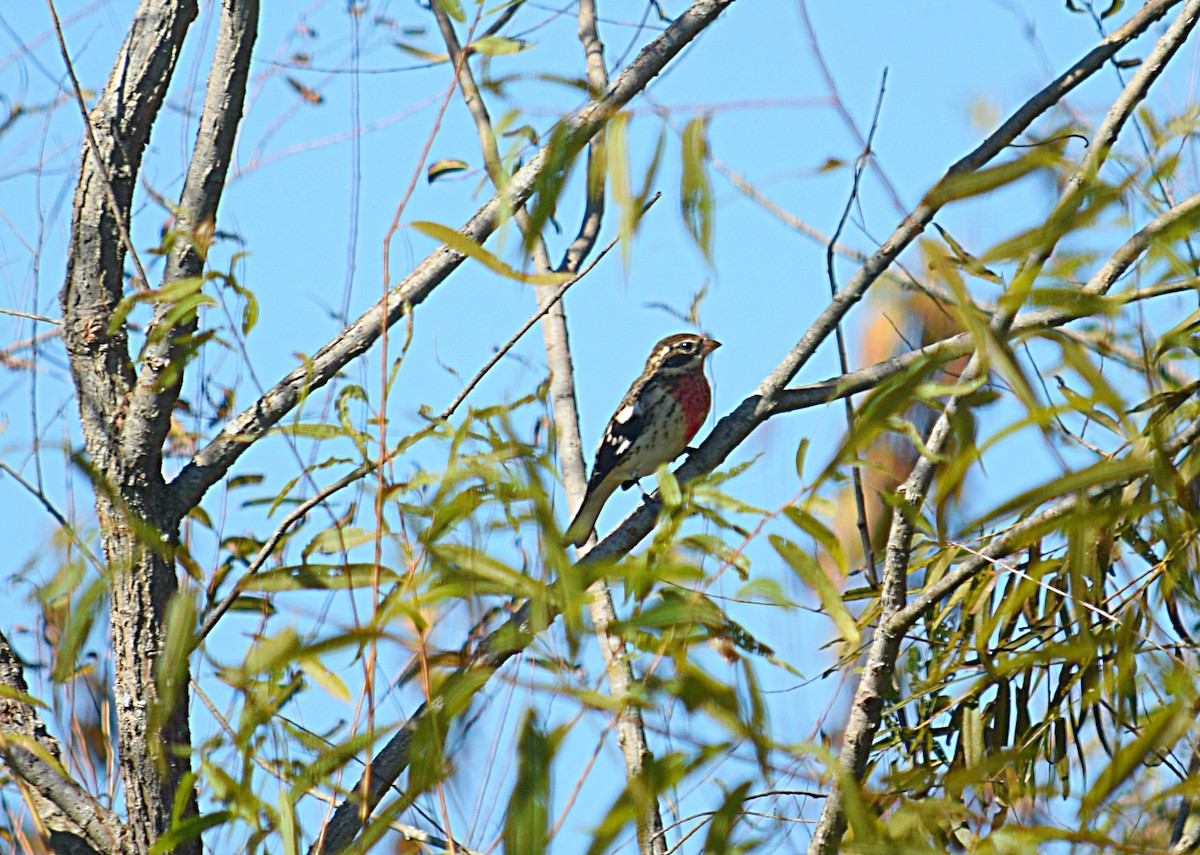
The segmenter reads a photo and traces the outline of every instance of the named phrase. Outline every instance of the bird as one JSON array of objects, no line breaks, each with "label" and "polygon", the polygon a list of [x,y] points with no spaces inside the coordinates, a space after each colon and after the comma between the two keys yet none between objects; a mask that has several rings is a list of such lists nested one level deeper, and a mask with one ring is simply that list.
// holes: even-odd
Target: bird
[{"label": "bird", "polygon": [[607,425],[599,445],[583,501],[564,535],[564,544],[580,546],[588,540],[603,506],[618,486],[628,489],[660,465],[672,461],[685,451],[709,412],[711,397],[710,388],[704,373],[705,360],[721,343],[701,334],[680,333],[665,337],[655,345],[640,376],[634,381]]}]

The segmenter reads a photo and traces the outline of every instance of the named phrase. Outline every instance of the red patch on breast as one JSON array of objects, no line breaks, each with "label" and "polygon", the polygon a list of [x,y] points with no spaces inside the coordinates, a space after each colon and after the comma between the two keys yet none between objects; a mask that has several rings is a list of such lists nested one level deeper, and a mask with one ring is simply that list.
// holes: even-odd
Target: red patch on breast
[{"label": "red patch on breast", "polygon": [[684,411],[685,419],[685,443],[694,437],[707,416],[711,403],[710,387],[703,373],[696,372],[682,378],[677,382],[674,393]]}]

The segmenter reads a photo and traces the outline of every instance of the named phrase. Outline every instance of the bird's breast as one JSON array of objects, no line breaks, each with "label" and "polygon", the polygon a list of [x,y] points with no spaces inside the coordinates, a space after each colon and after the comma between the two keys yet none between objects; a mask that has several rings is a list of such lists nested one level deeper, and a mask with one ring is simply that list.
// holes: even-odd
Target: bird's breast
[{"label": "bird's breast", "polygon": [[680,378],[675,387],[674,394],[684,412],[685,420],[685,443],[694,437],[707,416],[711,402],[710,387],[703,373],[697,372]]}]

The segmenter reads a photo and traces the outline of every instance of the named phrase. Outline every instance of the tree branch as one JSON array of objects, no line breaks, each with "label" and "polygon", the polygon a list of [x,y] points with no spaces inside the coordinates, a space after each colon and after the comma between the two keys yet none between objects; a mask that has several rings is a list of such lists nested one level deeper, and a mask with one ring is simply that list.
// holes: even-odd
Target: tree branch
[{"label": "tree branch", "polygon": [[[259,15],[259,0],[224,0],[219,28],[196,140],[178,207],[174,210],[176,235],[162,279],[162,286],[203,273],[209,236],[215,227],[216,216],[242,115]],[[122,449],[127,456],[153,453],[156,459],[170,425],[171,412],[179,396],[188,354],[183,344],[198,327],[196,319],[166,331],[162,328],[173,307],[170,303],[158,303],[147,331],[147,344],[138,381],[132,393],[122,436]]]},{"label": "tree branch", "polygon": [[[191,817],[196,811],[195,794],[178,792],[190,769],[191,748],[186,682],[155,732],[150,732],[149,712],[159,704],[155,673],[164,634],[164,613],[178,585],[169,549],[177,527],[163,513],[161,445],[130,450],[123,447],[121,433],[134,380],[125,325],[110,326],[124,289],[123,267],[132,199],[145,147],[171,80],[187,29],[197,13],[195,0],[143,0],[88,122],[88,143],[82,157],[74,204],[66,280],[60,294],[64,341],[70,362],[111,585],[110,604],[119,759],[127,816],[126,851],[145,853],[178,816]],[[200,852],[198,838],[178,845],[178,855]]]},{"label": "tree branch", "polygon": [[0,753],[11,772],[32,788],[34,808],[42,823],[51,833],[50,844],[59,852],[115,853],[121,851],[120,843],[124,835],[122,823],[78,784],[66,776],[61,766],[61,750],[58,742],[48,731],[32,704],[20,700],[29,693],[20,664],[4,635],[0,632],[0,686],[19,694],[15,697],[0,695]]}]

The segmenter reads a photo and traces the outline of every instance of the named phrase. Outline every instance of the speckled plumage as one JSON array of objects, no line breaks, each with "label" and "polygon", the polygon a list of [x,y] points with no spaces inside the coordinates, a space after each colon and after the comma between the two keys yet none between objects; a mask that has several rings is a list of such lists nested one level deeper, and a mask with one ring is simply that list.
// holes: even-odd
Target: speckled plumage
[{"label": "speckled plumage", "polygon": [[565,543],[580,546],[586,541],[604,504],[618,486],[629,486],[682,454],[708,414],[711,394],[704,372],[704,360],[720,343],[701,335],[684,333],[666,337],[655,346],[641,375],[628,390],[606,428],[598,449],[584,500],[564,536]]}]

